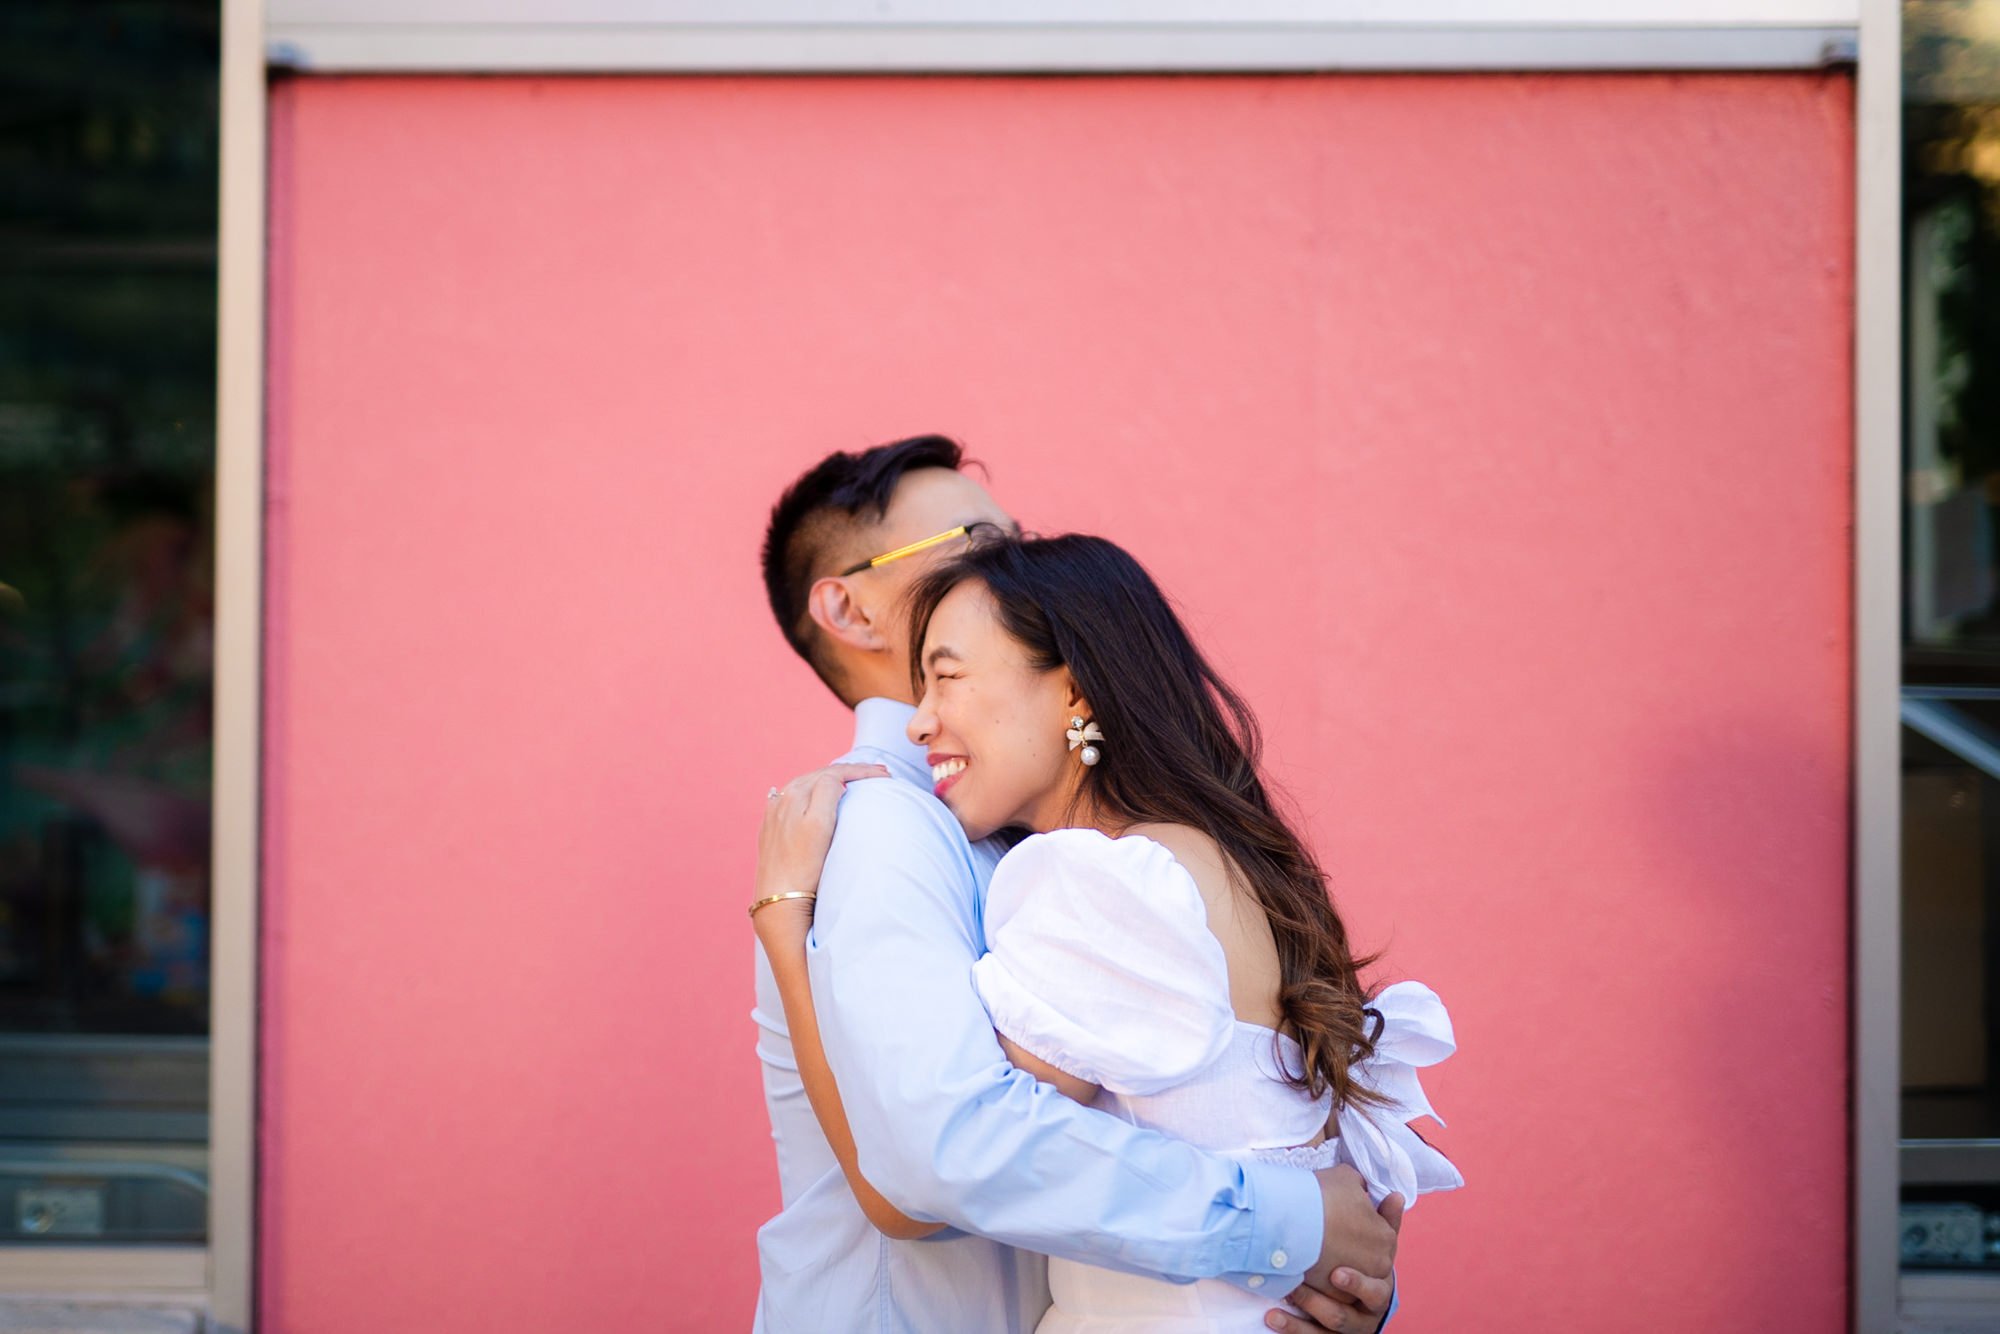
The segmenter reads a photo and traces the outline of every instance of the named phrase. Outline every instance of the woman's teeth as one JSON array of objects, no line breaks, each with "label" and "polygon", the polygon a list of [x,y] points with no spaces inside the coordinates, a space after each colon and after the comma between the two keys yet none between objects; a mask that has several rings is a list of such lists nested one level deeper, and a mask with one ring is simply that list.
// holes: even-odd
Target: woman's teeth
[{"label": "woman's teeth", "polygon": [[967,767],[967,761],[962,758],[951,758],[932,765],[931,770],[934,783],[941,782],[945,779],[961,772]]}]

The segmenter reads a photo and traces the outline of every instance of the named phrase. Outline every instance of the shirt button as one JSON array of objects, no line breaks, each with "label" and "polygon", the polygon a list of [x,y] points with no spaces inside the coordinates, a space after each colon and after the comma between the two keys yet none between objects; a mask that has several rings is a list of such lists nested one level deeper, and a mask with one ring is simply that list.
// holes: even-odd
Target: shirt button
[{"label": "shirt button", "polygon": [[1289,1258],[1286,1252],[1281,1249],[1273,1252],[1270,1258],[1272,1268],[1283,1270],[1286,1266]]},{"label": "shirt button", "polygon": [[1248,1286],[1254,1289],[1261,1288],[1265,1281],[1264,1276],[1260,1275],[1252,1275],[1247,1280]]}]

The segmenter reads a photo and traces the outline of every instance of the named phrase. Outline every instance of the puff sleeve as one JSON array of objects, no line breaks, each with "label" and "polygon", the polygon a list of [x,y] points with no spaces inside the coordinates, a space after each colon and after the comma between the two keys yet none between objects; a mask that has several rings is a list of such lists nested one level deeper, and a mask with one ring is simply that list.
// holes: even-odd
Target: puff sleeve
[{"label": "puff sleeve", "polygon": [[1193,879],[1165,847],[1140,835],[1113,839],[1094,830],[1071,829],[1030,836],[1000,861],[990,881],[984,924],[988,952],[973,964],[974,983],[997,1031],[1047,1063],[1117,1094],[1147,1095],[1183,1081],[1218,1059],[1230,1043],[1234,1020],[1223,948],[1207,927],[1206,909]]}]

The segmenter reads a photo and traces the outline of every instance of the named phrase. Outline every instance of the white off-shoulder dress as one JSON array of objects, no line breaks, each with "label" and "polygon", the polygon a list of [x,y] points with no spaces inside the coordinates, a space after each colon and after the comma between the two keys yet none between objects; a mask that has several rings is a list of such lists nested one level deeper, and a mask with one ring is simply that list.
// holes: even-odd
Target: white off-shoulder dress
[{"label": "white off-shoulder dress", "polygon": [[[1462,1186],[1458,1170],[1406,1125],[1420,1116],[1435,1116],[1415,1073],[1456,1050],[1450,1020],[1437,995],[1419,982],[1386,987],[1371,1003],[1383,1019],[1374,1057],[1354,1067],[1357,1080],[1389,1098],[1384,1108],[1343,1108],[1330,1128],[1331,1093],[1314,1100],[1285,1082],[1278,1062],[1300,1071],[1302,1052],[1289,1036],[1234,1017],[1223,947],[1208,927],[1205,906],[1193,878],[1164,846],[1138,834],[1113,839],[1094,830],[1068,829],[1027,837],[1000,861],[991,879],[984,919],[989,951],[974,964],[974,981],[997,1031],[1051,1065],[1099,1086],[1095,1107],[1212,1151],[1316,1168],[1353,1164],[1378,1204],[1393,1190],[1413,1206],[1419,1194]],[[1264,1330],[1263,1317],[1282,1295],[1251,1292],[1219,1278],[1180,1284],[1053,1258],[1048,1265],[1052,1305],[1037,1334],[1183,1334]]]}]

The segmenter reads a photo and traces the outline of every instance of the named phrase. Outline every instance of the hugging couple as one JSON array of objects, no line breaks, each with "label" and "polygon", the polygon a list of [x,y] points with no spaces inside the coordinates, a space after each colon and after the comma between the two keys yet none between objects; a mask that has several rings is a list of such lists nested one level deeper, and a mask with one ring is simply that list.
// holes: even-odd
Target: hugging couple
[{"label": "hugging couple", "polygon": [[759,1232],[759,1331],[1098,1334],[1381,1329],[1397,1306],[1393,1264],[1404,1209],[1420,1193],[1458,1187],[1462,1176],[1406,1124],[1431,1112],[1415,1072],[1454,1051],[1450,1020],[1434,992],[1412,981],[1369,993],[1315,857],[1266,791],[1253,715],[1212,669],[1151,577],[1123,548],[1096,536],[1024,537],[943,436],[924,436],[826,458],[791,485],[773,509],[762,558],[770,604],[785,638],[856,717],[855,747],[839,762],[769,791],[750,913],[759,943],[755,1020],[784,1206]]}]

